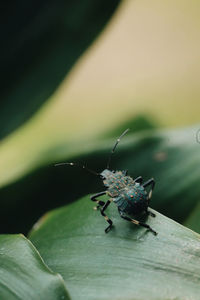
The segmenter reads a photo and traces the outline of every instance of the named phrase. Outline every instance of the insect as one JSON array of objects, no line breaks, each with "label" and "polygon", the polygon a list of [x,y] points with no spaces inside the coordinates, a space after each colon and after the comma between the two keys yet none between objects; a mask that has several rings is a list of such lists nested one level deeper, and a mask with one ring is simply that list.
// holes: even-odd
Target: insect
[{"label": "insect", "polygon": [[[56,166],[65,164],[72,165],[72,166],[76,165],[83,168],[92,173],[99,176],[103,181],[104,185],[106,189],[103,191],[91,196],[91,200],[97,203],[96,209],[100,209],[101,214],[109,224],[105,229],[105,233],[109,232],[113,225],[112,220],[104,213],[111,202],[115,203],[118,209],[120,217],[127,221],[139,226],[145,227],[155,235],[157,234],[148,224],[144,223],[132,218],[132,216],[136,216],[144,212],[148,215],[155,217],[155,214],[148,210],[149,204],[155,184],[154,178],[152,178],[143,183],[143,178],[140,176],[134,179],[127,175],[127,171],[112,171],[109,169],[110,167],[111,158],[118,144],[123,136],[127,133],[129,129],[126,129],[117,140],[114,145],[111,151],[107,164],[107,168],[100,173],[98,173],[90,169],[83,165],[82,166],[74,163],[62,163],[56,164]],[[108,195],[109,198],[106,202],[96,199],[104,195]],[[151,191],[147,192],[146,189],[149,185]]]}]

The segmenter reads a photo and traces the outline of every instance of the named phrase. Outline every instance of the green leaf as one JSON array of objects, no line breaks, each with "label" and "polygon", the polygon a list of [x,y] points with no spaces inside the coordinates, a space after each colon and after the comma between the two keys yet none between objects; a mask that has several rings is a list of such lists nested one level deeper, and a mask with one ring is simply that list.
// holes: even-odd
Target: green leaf
[{"label": "green leaf", "polygon": [[9,2],[3,5],[1,11],[1,18],[4,24],[1,36],[1,44],[4,46],[0,48],[1,72],[1,82],[2,86],[1,90],[0,115],[0,137],[6,135],[29,118],[52,94],[76,61],[84,51],[101,31],[109,19],[119,3],[119,0],[113,1],[100,0],[74,1],[70,0],[66,1],[60,0],[56,1],[42,0],[38,2],[32,0],[28,2],[24,0],[18,2],[11,7]]},{"label": "green leaf", "polygon": [[121,219],[115,207],[109,207],[106,214],[113,220],[115,227],[107,234],[103,233],[107,224],[99,212],[92,209],[94,205],[90,200],[89,196],[86,197],[69,205],[46,214],[36,225],[30,235],[30,239],[38,249],[49,267],[62,275],[68,286],[72,299],[89,300],[114,299],[133,300],[137,299],[160,300],[172,299],[191,300],[199,299],[200,291],[200,236],[194,232],[171,220],[155,211],[156,218],[149,217],[145,222],[158,232],[157,237],[144,228],[140,228]]},{"label": "green leaf", "polygon": [[44,300],[57,300],[68,300],[70,299],[63,280],[61,276],[51,271],[44,263],[40,255],[31,242],[21,235],[0,235],[0,299],[5,300],[23,299],[26,300]]},{"label": "green leaf", "polygon": [[197,232],[200,233],[200,205],[199,200],[197,204],[189,215],[187,219],[185,220],[184,225]]}]

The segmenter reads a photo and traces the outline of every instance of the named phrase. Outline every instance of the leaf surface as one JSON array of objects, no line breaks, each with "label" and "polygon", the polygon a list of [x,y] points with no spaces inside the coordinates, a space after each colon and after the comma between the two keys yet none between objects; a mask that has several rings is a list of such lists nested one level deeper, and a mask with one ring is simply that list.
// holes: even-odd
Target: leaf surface
[{"label": "leaf surface", "polygon": [[0,300],[13,300],[17,299],[24,300],[30,299],[31,300],[68,300],[70,299],[63,280],[61,276],[51,271],[45,264],[35,247],[22,235],[0,235]]},{"label": "leaf surface", "polygon": [[103,233],[107,224],[99,212],[92,209],[93,205],[88,196],[72,204],[46,214],[35,226],[30,235],[31,240],[39,250],[48,266],[62,275],[68,286],[72,299],[90,300],[127,299],[131,300],[142,299],[156,300],[177,299],[183,300],[190,299],[199,299],[200,289],[200,236],[194,232],[171,220],[155,211],[156,218],[149,217],[146,221],[159,234],[155,236],[144,228],[140,228],[121,219],[115,207],[109,207],[106,214],[113,220],[115,227],[107,234]]}]

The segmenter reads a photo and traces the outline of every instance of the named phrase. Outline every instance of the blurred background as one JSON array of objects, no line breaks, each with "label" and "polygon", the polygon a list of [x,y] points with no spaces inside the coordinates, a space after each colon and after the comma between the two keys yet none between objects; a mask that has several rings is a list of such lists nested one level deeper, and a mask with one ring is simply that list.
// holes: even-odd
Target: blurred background
[{"label": "blurred background", "polygon": [[200,107],[200,87],[199,83],[200,71],[200,3],[196,0],[187,1],[131,0],[116,1],[92,0],[83,1],[61,0],[57,1],[41,0],[39,1],[14,1],[1,4],[1,57],[0,150],[0,233],[21,232],[26,234],[37,220],[48,210],[71,202],[86,194],[101,191],[103,187],[99,179],[77,168],[65,167],[54,168],[55,163],[65,161],[86,162],[89,167],[96,170],[104,170],[109,152],[115,140],[126,128],[130,127],[130,131],[120,144],[113,158],[112,168],[128,169],[131,176],[155,177],[156,187],[151,206],[195,230],[200,231],[198,222],[200,215],[199,197],[200,193],[199,180],[200,146],[197,137]]}]

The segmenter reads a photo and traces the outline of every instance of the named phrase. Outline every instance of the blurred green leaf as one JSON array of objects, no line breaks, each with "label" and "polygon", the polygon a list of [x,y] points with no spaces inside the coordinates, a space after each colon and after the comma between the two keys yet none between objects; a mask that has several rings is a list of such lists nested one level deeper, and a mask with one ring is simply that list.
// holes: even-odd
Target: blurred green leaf
[{"label": "blurred green leaf", "polygon": [[20,125],[25,121],[40,107],[42,103],[50,97],[66,74],[71,68],[77,59],[100,32],[118,5],[119,0],[109,2],[105,0],[94,1],[90,0],[84,1],[60,0],[55,2],[50,0],[35,1],[19,1],[14,3],[4,2],[1,6],[1,20],[4,25],[1,29],[1,42],[2,46],[0,51],[1,69],[1,87],[0,120],[0,137],[4,136]]},{"label": "blurred green leaf", "polygon": [[[142,175],[145,181],[149,178],[154,177],[156,182],[151,204],[153,208],[182,223],[186,220],[198,202],[200,194],[200,188],[199,184],[200,176],[199,168],[200,160],[200,146],[196,141],[196,133],[198,126],[174,130],[149,130],[132,134],[131,131],[123,138],[116,151],[112,159],[111,168],[121,170],[125,169],[129,170],[129,174],[134,177]],[[0,212],[0,220],[1,224],[0,228],[2,232],[26,232],[39,217],[48,210],[74,200],[86,194],[101,191],[103,188],[101,180],[83,170],[73,167],[67,166],[54,168],[54,163],[61,161],[69,161],[86,162],[87,166],[98,171],[103,170],[106,166],[106,162],[111,149],[115,141],[115,138],[109,139],[102,138],[98,141],[94,141],[91,145],[86,143],[84,149],[81,143],[75,148],[76,154],[72,155],[65,154],[65,145],[61,145],[52,152],[52,163],[47,167],[42,168],[14,183],[5,187],[0,190],[1,207]],[[125,129],[122,125],[121,132]],[[53,161],[53,156],[58,158]]]},{"label": "blurred green leaf", "polygon": [[5,300],[12,300],[16,299],[27,300],[57,300],[68,300],[70,299],[63,280],[61,276],[51,271],[44,263],[38,252],[32,244],[23,235],[0,235],[0,299]]},{"label": "blurred green leaf", "polygon": [[72,299],[88,300],[113,299],[153,299],[171,299],[192,300],[199,299],[200,289],[200,236],[194,232],[171,220],[155,211],[156,218],[148,217],[146,222],[159,233],[155,236],[144,228],[140,228],[121,219],[114,204],[109,207],[107,214],[114,222],[115,227],[106,235],[104,231],[107,224],[99,212],[92,209],[94,205],[90,200],[90,196],[86,197],[69,205],[46,214],[36,225],[30,235],[31,240],[38,249],[49,267],[56,272],[59,272],[67,283]]},{"label": "blurred green leaf", "polygon": [[112,129],[107,132],[104,132],[104,138],[107,137],[113,138],[115,137],[119,137],[121,134],[123,130],[122,128],[127,129],[127,128],[131,129],[130,133],[132,133],[132,134],[137,132],[149,129],[153,129],[158,128],[158,124],[153,117],[149,116],[148,117],[144,114],[139,114],[133,118],[130,118],[124,121],[122,126],[122,124],[121,124],[116,127],[116,126]]},{"label": "blurred green leaf", "polygon": [[192,211],[189,215],[187,219],[185,220],[184,225],[197,232],[200,233],[200,205],[199,200],[198,202]]}]

